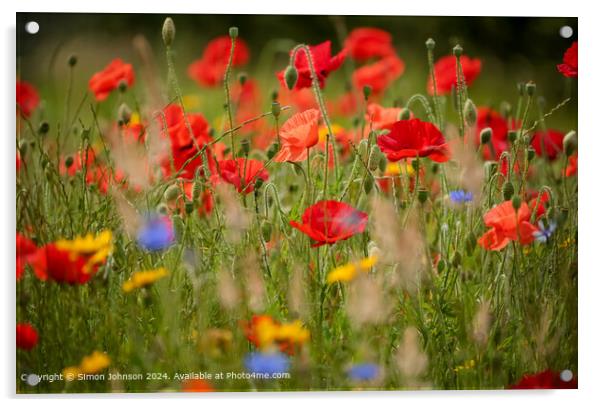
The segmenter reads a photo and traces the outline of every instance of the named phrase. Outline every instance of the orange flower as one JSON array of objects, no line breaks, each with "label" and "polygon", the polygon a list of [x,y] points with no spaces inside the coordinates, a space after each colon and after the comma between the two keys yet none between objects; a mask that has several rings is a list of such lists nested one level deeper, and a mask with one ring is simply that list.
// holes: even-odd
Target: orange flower
[{"label": "orange flower", "polygon": [[280,162],[290,161],[297,162],[307,159],[308,149],[318,143],[318,123],[320,115],[318,109],[310,109],[303,112],[295,114],[285,122],[280,131],[281,149],[275,157],[273,161]]},{"label": "orange flower", "polygon": [[372,129],[387,129],[391,127],[393,123],[397,122],[402,109],[394,107],[388,108],[383,107],[376,103],[372,103],[367,106],[366,121],[372,124]]},{"label": "orange flower", "polygon": [[506,201],[501,204],[493,208],[484,215],[484,221],[486,226],[491,228],[479,238],[478,243],[487,250],[499,251],[508,245],[510,241],[519,241],[523,246],[532,243],[534,239],[533,233],[539,230],[529,222],[531,211],[526,203],[523,202],[517,212],[514,208],[511,201]]},{"label": "orange flower", "polygon": [[403,61],[395,55],[391,55],[376,62],[371,64],[362,66],[354,71],[352,79],[354,84],[357,89],[362,90],[366,86],[370,86],[375,95],[379,95],[394,81],[402,75],[405,69],[405,65]]},{"label": "orange flower", "polygon": [[182,384],[182,392],[214,392],[214,389],[208,381],[201,379],[191,379],[185,380]]}]

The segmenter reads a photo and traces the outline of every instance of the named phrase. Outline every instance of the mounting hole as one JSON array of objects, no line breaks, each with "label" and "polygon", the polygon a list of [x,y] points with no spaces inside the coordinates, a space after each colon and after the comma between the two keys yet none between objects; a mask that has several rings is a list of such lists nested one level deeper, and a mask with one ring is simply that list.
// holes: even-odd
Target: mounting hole
[{"label": "mounting hole", "polygon": [[573,378],[573,374],[571,370],[565,369],[560,373],[560,377],[562,381],[567,382],[571,381]]},{"label": "mounting hole", "polygon": [[38,33],[40,28],[38,23],[35,21],[30,21],[25,24],[25,28],[26,32],[33,35],[34,34]]},{"label": "mounting hole", "polygon": [[559,32],[560,36],[567,39],[572,37],[573,33],[573,31],[572,27],[568,26],[564,26],[560,28]]}]

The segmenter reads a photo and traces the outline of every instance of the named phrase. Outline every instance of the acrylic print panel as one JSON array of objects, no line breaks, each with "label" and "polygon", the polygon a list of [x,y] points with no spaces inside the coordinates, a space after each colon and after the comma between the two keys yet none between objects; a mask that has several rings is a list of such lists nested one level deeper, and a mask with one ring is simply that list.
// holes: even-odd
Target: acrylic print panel
[{"label": "acrylic print panel", "polygon": [[81,14],[17,14],[16,255],[16,387],[18,393],[157,392],[349,390],[573,388],[577,386],[577,20],[573,18],[506,18],[470,17]]}]

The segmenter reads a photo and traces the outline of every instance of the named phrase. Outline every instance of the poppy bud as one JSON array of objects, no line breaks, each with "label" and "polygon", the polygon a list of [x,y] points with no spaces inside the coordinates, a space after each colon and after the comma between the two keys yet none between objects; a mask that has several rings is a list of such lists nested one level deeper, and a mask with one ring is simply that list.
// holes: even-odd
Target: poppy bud
[{"label": "poppy bud", "polygon": [[502,192],[504,200],[510,200],[514,193],[514,187],[512,183],[508,181],[507,181],[503,184],[502,188]]},{"label": "poppy bud", "polygon": [[48,133],[49,131],[49,123],[45,121],[43,121],[40,125],[38,129],[38,133],[41,135],[44,135]]},{"label": "poppy bud", "polygon": [[162,203],[160,203],[156,208],[157,212],[162,215],[167,215],[168,213],[168,208],[166,204]]},{"label": "poppy bud", "polygon": [[121,93],[125,93],[127,89],[127,82],[125,80],[121,80],[118,85],[118,88]]},{"label": "poppy bud", "polygon": [[432,38],[430,38],[425,42],[427,50],[434,50],[436,43]]},{"label": "poppy bud", "polygon": [[528,161],[532,161],[536,154],[536,152],[534,148],[533,147],[529,147],[527,150],[527,155]]},{"label": "poppy bud", "polygon": [[181,191],[179,186],[177,184],[173,184],[167,188],[164,193],[164,197],[165,201],[170,202],[174,200],[179,196]]},{"label": "poppy bud", "polygon": [[69,56],[68,60],[68,64],[70,67],[74,67],[77,64],[78,60],[77,55],[73,54]]},{"label": "poppy bud", "polygon": [[453,266],[457,267],[461,265],[462,259],[462,258],[461,254],[457,251],[455,251],[452,257],[452,262]]},{"label": "poppy bud", "polygon": [[440,274],[441,273],[446,269],[447,263],[444,259],[440,259],[437,264],[437,270]]},{"label": "poppy bud", "polygon": [[466,254],[469,256],[472,254],[476,246],[477,242],[476,235],[472,232],[470,232],[467,237],[465,243]]},{"label": "poppy bud", "polygon": [[239,32],[238,31],[238,27],[234,26],[229,28],[229,34],[230,38],[234,39],[238,37]]},{"label": "poppy bud", "polygon": [[439,164],[437,163],[432,163],[431,168],[431,170],[433,174],[437,174],[439,170]]},{"label": "poppy bud", "polygon": [[517,85],[518,92],[520,97],[524,96],[525,92],[525,83],[523,82],[519,82]]},{"label": "poppy bud", "polygon": [[263,185],[264,181],[263,179],[258,177],[255,182],[254,186],[254,190],[257,192],[261,187]]},{"label": "poppy bud", "polygon": [[512,108],[511,104],[505,101],[501,104],[500,108],[501,114],[504,119],[506,119],[510,118],[512,112]]},{"label": "poppy bud", "polygon": [[536,84],[533,82],[528,82],[525,87],[526,88],[526,92],[528,96],[532,96],[535,94],[536,88]]},{"label": "poppy bud", "polygon": [[130,121],[132,115],[132,111],[126,103],[122,103],[119,108],[118,111],[118,122],[119,122],[123,125],[127,125]]},{"label": "poppy bud", "polygon": [[507,136],[510,143],[514,143],[517,140],[518,134],[516,130],[509,130],[508,132],[508,136]]},{"label": "poppy bud", "polygon": [[242,140],[241,141],[241,149],[244,154],[244,155],[248,155],[250,151],[250,143],[249,139],[244,139]]},{"label": "poppy bud", "polygon": [[379,168],[381,172],[385,172],[387,167],[388,161],[385,155],[383,154],[382,154],[379,161]]},{"label": "poppy bud", "polygon": [[293,89],[296,83],[298,78],[298,74],[297,70],[294,66],[290,65],[286,68],[284,76],[286,85],[289,90]]},{"label": "poppy bud", "polygon": [[512,197],[512,205],[515,210],[518,211],[520,207],[522,202],[520,197],[516,195]]},{"label": "poppy bud", "polygon": [[368,195],[372,190],[374,185],[374,181],[373,177],[369,176],[367,176],[364,182],[363,186],[364,192]]},{"label": "poppy bud", "polygon": [[402,109],[399,114],[399,120],[409,120],[411,117],[411,111],[407,108],[402,108]]},{"label": "poppy bud", "polygon": [[185,211],[187,215],[189,215],[193,212],[194,208],[194,205],[192,201],[186,200],[185,205]]},{"label": "poppy bud", "polygon": [[569,131],[565,136],[563,140],[563,148],[566,155],[567,156],[569,156],[573,154],[577,148],[577,136],[575,131]]},{"label": "poppy bud", "polygon": [[266,242],[268,242],[271,238],[272,231],[272,227],[270,223],[266,222],[262,225],[261,231],[263,240]]},{"label": "poppy bud", "polygon": [[469,99],[467,99],[464,106],[464,116],[466,123],[468,126],[472,126],[476,123],[477,117],[477,112],[475,104]]},{"label": "poppy bud", "polygon": [[73,165],[74,161],[73,157],[72,156],[68,156],[65,160],[65,167],[68,169]]},{"label": "poppy bud", "polygon": [[272,101],[271,111],[272,113],[275,118],[278,118],[281,112],[281,106],[279,102],[278,101],[274,101],[273,103]]},{"label": "poppy bud", "polygon": [[277,101],[277,100],[279,96],[278,90],[274,90],[272,91],[270,96],[272,101]]},{"label": "poppy bud", "polygon": [[270,146],[266,154],[268,158],[268,159],[272,159],[280,149],[279,143],[276,141]]},{"label": "poppy bud", "polygon": [[419,188],[418,189],[418,199],[421,204],[424,204],[428,198],[428,192],[425,188],[421,187]]},{"label": "poppy bud", "polygon": [[379,166],[380,156],[380,151],[379,147],[375,145],[375,146],[372,147],[368,161],[368,167],[370,171],[375,171]]},{"label": "poppy bud", "polygon": [[372,87],[368,85],[366,85],[363,87],[363,91],[364,99],[367,101],[372,92]]},{"label": "poppy bud", "polygon": [[411,161],[411,165],[413,169],[417,174],[418,172],[420,167],[420,163],[418,159],[415,159]]},{"label": "poppy bud", "polygon": [[487,127],[480,131],[480,139],[481,145],[485,145],[489,143],[491,139],[492,135],[492,129],[489,127]]},{"label": "poppy bud", "polygon": [[460,57],[463,53],[463,48],[458,43],[453,49],[453,55],[457,57]]},{"label": "poppy bud", "polygon": [[171,17],[167,17],[164,21],[164,23],[162,29],[162,36],[164,44],[168,47],[172,44],[175,37],[175,25]]}]

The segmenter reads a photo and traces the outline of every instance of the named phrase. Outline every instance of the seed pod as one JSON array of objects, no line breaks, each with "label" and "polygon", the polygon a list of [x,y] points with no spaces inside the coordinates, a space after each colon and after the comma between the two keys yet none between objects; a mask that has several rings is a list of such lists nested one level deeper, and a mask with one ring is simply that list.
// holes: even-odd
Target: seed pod
[{"label": "seed pod", "polygon": [[458,267],[460,266],[462,262],[462,258],[461,254],[457,251],[455,251],[452,257],[452,262],[453,266]]},{"label": "seed pod", "polygon": [[512,197],[512,205],[515,210],[518,211],[520,207],[522,202],[520,197],[516,195]]},{"label": "seed pod", "polygon": [[238,27],[234,26],[229,28],[229,34],[230,38],[234,39],[238,37],[239,33],[238,31]]},{"label": "seed pod", "polygon": [[429,38],[425,43],[427,49],[430,50],[434,50],[436,43],[432,38]]},{"label": "seed pod", "polygon": [[528,82],[525,87],[527,95],[529,96],[533,96],[535,94],[536,88],[536,84],[533,82]]},{"label": "seed pod", "polygon": [[453,55],[457,57],[460,57],[463,53],[463,48],[458,43],[453,49]]},{"label": "seed pod", "polygon": [[363,187],[364,191],[366,194],[367,196],[372,190],[374,185],[374,181],[373,177],[369,176],[367,176],[364,182]]},{"label": "seed pod", "polygon": [[40,135],[44,135],[48,133],[50,128],[49,125],[50,124],[46,121],[44,121],[39,125],[38,132]]},{"label": "seed pod", "polygon": [[411,111],[407,108],[402,108],[399,114],[399,120],[409,120],[411,117]]},{"label": "seed pod", "polygon": [[272,232],[272,225],[268,222],[264,222],[261,229],[262,239],[266,242],[270,241]]},{"label": "seed pod", "polygon": [[508,181],[507,181],[503,184],[502,188],[502,192],[504,200],[510,200],[514,194],[515,189],[512,183]]},{"label": "seed pod", "polygon": [[480,133],[480,139],[481,145],[485,145],[490,142],[492,135],[492,129],[489,127],[485,127],[487,128],[482,129]]},{"label": "seed pod", "polygon": [[471,230],[468,235],[465,242],[465,247],[466,253],[469,257],[472,254],[476,246],[477,242],[477,240],[475,235]]},{"label": "seed pod", "polygon": [[366,85],[363,87],[363,91],[364,99],[367,100],[372,93],[372,87],[368,85]]},{"label": "seed pod", "polygon": [[77,64],[78,60],[77,55],[73,54],[69,56],[68,60],[68,64],[70,67],[74,67]]},{"label": "seed pod", "polygon": [[271,107],[271,111],[274,117],[277,118],[278,118],[281,112],[281,106],[279,102],[277,101],[273,101]]},{"label": "seed pod", "polygon": [[290,65],[286,68],[284,76],[286,85],[289,90],[292,90],[295,86],[298,78],[298,74],[297,70],[294,66]]},{"label": "seed pod", "polygon": [[466,123],[468,126],[472,126],[476,123],[477,117],[477,110],[475,104],[469,99],[467,99],[464,105],[464,116]]},{"label": "seed pod", "polygon": [[171,17],[167,17],[164,21],[164,23],[162,29],[162,36],[164,44],[168,47],[172,44],[175,38],[175,32],[176,34],[175,25]]},{"label": "seed pod", "polygon": [[517,140],[518,134],[516,130],[508,130],[508,136],[507,136],[510,143],[514,143]]},{"label": "seed pod", "polygon": [[566,134],[563,140],[563,148],[566,155],[567,156],[568,156],[572,155],[577,148],[578,143],[577,142],[577,136],[576,132],[572,130]]},{"label": "seed pod", "polygon": [[532,161],[536,154],[536,152],[534,148],[533,147],[529,147],[527,150],[527,155],[528,161]]},{"label": "seed pod", "polygon": [[427,201],[428,197],[428,190],[422,187],[420,187],[417,192],[418,194],[418,199],[421,204],[423,204]]},{"label": "seed pod", "polygon": [[176,184],[172,184],[165,190],[164,195],[164,199],[165,201],[170,202],[174,200],[180,195],[181,191],[180,187]]}]

